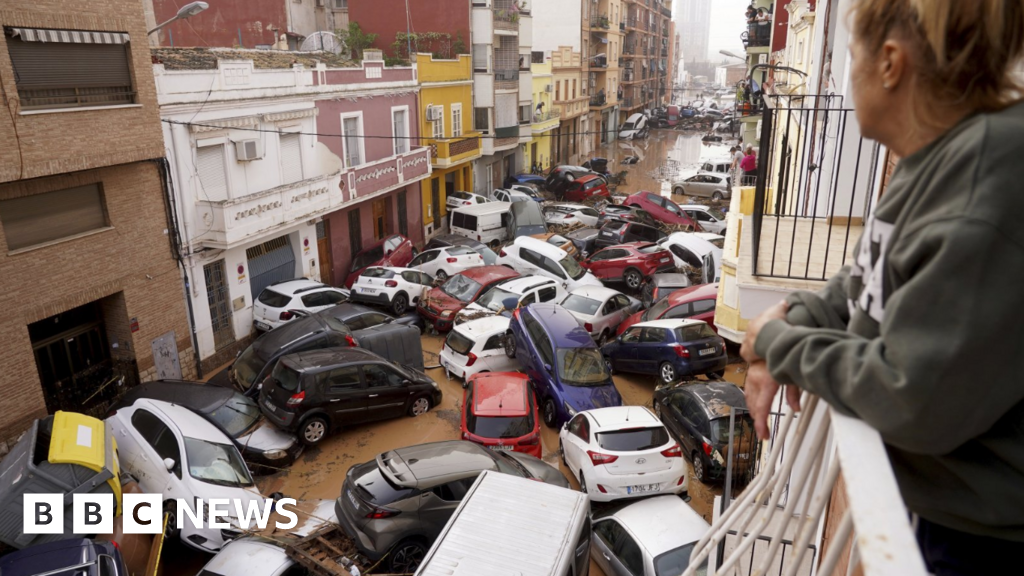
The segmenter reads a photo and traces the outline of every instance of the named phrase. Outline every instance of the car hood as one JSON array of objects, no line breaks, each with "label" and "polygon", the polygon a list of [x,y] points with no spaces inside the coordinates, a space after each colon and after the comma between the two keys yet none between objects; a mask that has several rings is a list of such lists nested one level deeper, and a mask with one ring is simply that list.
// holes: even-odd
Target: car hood
[{"label": "car hood", "polygon": [[448,295],[439,288],[432,288],[429,292],[426,298],[423,298],[421,303],[426,307],[429,303],[430,308],[440,311],[443,310],[451,310],[455,311],[460,310],[467,306],[459,300]]},{"label": "car hood", "polygon": [[241,446],[260,451],[281,450],[287,450],[293,447],[297,441],[295,436],[282,431],[275,426],[264,417],[261,422],[251,433],[244,436],[240,436],[236,440]]},{"label": "car hood", "polygon": [[564,398],[577,413],[585,410],[622,405],[622,397],[609,378],[608,384],[601,386],[590,387],[562,386]]},{"label": "car hood", "polygon": [[583,276],[578,279],[573,281],[577,287],[582,286],[597,286],[599,287],[604,285],[591,271],[587,271]]},{"label": "car hood", "polygon": [[515,459],[527,469],[533,477],[549,484],[565,488],[571,488],[565,475],[555,468],[547,464],[538,458],[519,452],[508,452],[507,454]]}]

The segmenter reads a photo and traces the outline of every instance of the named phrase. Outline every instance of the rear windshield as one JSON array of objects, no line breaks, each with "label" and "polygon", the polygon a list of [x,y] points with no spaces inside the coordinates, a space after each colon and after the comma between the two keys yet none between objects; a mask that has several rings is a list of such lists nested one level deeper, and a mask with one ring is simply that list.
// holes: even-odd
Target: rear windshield
[{"label": "rear windshield", "polygon": [[351,269],[353,271],[375,264],[383,258],[383,246],[379,246],[360,253],[356,256],[352,264]]},{"label": "rear windshield", "polygon": [[563,301],[561,305],[568,310],[582,314],[591,316],[596,314],[601,304],[600,301],[592,299],[576,294],[571,294]]},{"label": "rear windshield", "polygon": [[376,278],[390,278],[394,277],[395,273],[393,271],[382,268],[369,268],[360,274],[361,277]]},{"label": "rear windshield", "polygon": [[477,282],[460,274],[452,277],[441,286],[442,291],[452,297],[464,303],[469,303],[472,299],[479,291],[482,286]]},{"label": "rear windshield", "polygon": [[258,301],[272,308],[282,308],[288,305],[291,300],[291,296],[284,295],[269,289],[265,289],[259,294]]},{"label": "rear windshield", "polygon": [[650,254],[659,252],[664,250],[664,248],[657,244],[651,244],[638,248],[638,251],[643,254]]},{"label": "rear windshield", "polygon": [[627,224],[625,221],[619,220],[611,220],[606,223],[603,227],[603,229],[612,230],[616,230],[621,228]]},{"label": "rear windshield", "polygon": [[677,328],[676,331],[677,336],[680,341],[690,341],[699,340],[716,337],[716,333],[705,323],[695,325],[690,325]]},{"label": "rear windshield", "polygon": [[[356,477],[362,470],[357,471],[353,476],[354,481],[352,484],[359,496],[373,504],[384,506],[404,499],[413,493],[414,489],[394,484],[379,468],[375,462],[362,466],[373,467],[363,475]],[[384,453],[383,457],[386,459],[394,453]]]},{"label": "rear windshield", "polygon": [[472,434],[486,438],[517,438],[531,433],[534,428],[534,422],[532,412],[528,415],[515,417],[477,417],[469,409],[466,413],[466,422],[468,431]]},{"label": "rear windshield", "polygon": [[602,432],[595,435],[600,448],[612,451],[639,451],[652,449],[666,444],[670,440],[667,431],[663,426],[656,427]]},{"label": "rear windshield", "polygon": [[[729,430],[729,417],[725,417],[715,419],[710,421],[711,433],[711,438],[714,443],[719,444],[726,443],[730,437]],[[735,433],[737,439],[748,439],[752,438],[753,432],[753,422],[752,417],[745,415],[735,417]]]},{"label": "rear windshield", "polygon": [[462,355],[467,355],[472,348],[474,344],[473,340],[453,329],[448,335],[445,342],[446,345],[455,352]]},{"label": "rear windshield", "polygon": [[278,362],[271,375],[277,382],[278,387],[287,391],[292,392],[298,391],[300,383],[300,375],[283,362]]},{"label": "rear windshield", "polygon": [[261,417],[260,409],[253,400],[239,393],[235,393],[227,402],[213,411],[209,415],[211,419],[222,427],[232,437],[240,436],[251,428]]}]

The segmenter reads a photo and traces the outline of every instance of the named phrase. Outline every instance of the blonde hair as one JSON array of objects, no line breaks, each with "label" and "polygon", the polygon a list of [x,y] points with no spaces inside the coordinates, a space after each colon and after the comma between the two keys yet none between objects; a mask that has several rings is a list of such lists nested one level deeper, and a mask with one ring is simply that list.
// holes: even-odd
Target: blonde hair
[{"label": "blonde hair", "polygon": [[923,104],[914,110],[923,122],[941,125],[944,108],[964,106],[973,111],[992,111],[1002,109],[1022,96],[1021,78],[1016,76],[1024,51],[1024,0],[857,0],[852,9],[854,34],[870,53],[875,54],[887,39],[897,37],[909,41],[915,51],[916,75],[911,84],[916,100]]}]

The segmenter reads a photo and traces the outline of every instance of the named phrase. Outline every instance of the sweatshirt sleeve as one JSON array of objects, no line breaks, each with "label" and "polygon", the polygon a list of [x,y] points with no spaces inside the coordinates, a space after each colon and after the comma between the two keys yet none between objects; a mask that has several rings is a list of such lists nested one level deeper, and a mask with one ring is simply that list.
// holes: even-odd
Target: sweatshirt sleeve
[{"label": "sweatshirt sleeve", "polygon": [[[829,328],[844,330],[849,320],[849,311],[847,303],[849,272],[849,266],[844,266],[832,277],[828,281],[825,287],[817,292],[801,291],[795,292],[786,298],[789,308],[787,315],[787,323],[794,326]],[[755,347],[755,352],[764,357],[766,350]]]},{"label": "sweatshirt sleeve", "polygon": [[987,222],[962,217],[933,223],[902,239],[889,255],[891,272],[908,280],[886,300],[877,338],[866,338],[842,329],[793,326],[779,319],[768,323],[760,331],[755,348],[764,351],[771,374],[781,383],[794,384],[820,396],[836,409],[860,418],[880,432],[886,442],[911,453],[943,455],[987,430],[1024,396],[1024,386],[1019,385],[1021,360],[1024,356],[1024,325],[1017,310],[1024,277],[1024,249]]}]

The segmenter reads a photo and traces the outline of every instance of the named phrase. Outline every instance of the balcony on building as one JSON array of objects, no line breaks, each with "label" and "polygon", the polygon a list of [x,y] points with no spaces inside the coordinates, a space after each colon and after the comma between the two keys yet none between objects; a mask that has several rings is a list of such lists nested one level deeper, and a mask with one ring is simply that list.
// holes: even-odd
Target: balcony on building
[{"label": "balcony on building", "polygon": [[495,34],[499,35],[518,34],[520,17],[526,12],[522,8],[522,2],[519,0],[492,0],[493,25]]},{"label": "balcony on building", "polygon": [[555,108],[541,112],[533,112],[531,129],[533,134],[538,134],[546,132],[558,127],[560,120],[560,109]]},{"label": "balcony on building", "polygon": [[454,138],[434,139],[429,139],[424,142],[431,149],[432,167],[441,169],[479,158],[482,152],[481,143],[481,134],[477,132],[471,132]]}]

